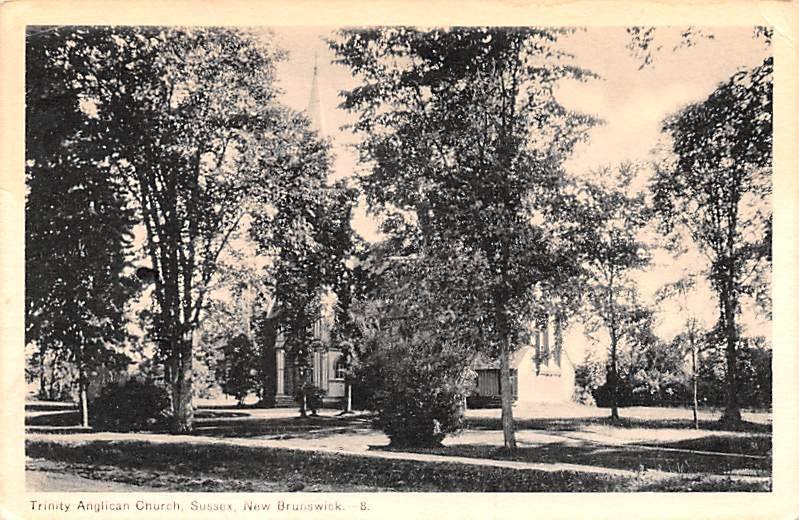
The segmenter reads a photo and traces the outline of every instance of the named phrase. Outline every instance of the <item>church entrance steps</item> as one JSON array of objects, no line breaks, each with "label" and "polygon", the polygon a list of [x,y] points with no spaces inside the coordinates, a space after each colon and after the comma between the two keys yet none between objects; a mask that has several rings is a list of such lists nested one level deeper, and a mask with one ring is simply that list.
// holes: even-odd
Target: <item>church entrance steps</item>
[{"label": "church entrance steps", "polygon": [[[293,396],[285,395],[276,395],[274,399],[274,408],[295,408],[299,406],[299,404]],[[325,397],[322,399],[323,407],[328,408],[340,408],[343,402],[343,398],[339,397]]]},{"label": "church entrance steps", "polygon": [[274,406],[277,408],[293,408],[299,406],[293,396],[285,395],[275,395],[275,402]]}]

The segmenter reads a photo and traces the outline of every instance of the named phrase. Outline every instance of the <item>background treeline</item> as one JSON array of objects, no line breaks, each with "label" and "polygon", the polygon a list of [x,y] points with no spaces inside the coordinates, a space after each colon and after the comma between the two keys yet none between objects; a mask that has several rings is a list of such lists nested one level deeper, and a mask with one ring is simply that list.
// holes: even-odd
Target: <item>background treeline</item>
[{"label": "background treeline", "polygon": [[[638,355],[633,363],[628,357],[622,361],[619,382],[619,406],[691,406],[693,398],[692,379],[692,370],[684,355],[680,355],[680,350],[668,344],[660,344]],[[772,404],[772,350],[761,338],[746,339],[740,347],[737,372],[740,384],[738,398],[742,407],[753,409],[770,409]],[[698,357],[697,388],[698,405],[722,408],[725,403],[725,364],[723,348],[719,347],[712,334],[707,336]],[[584,404],[593,404],[604,407],[609,406],[611,400],[610,389],[606,382],[606,363],[588,358],[576,366],[574,401]]]}]

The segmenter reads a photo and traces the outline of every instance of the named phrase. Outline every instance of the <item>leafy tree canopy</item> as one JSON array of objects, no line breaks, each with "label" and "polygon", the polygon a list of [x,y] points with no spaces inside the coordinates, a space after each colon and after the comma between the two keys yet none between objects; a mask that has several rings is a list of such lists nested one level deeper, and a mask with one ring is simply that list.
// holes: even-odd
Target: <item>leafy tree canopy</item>
[{"label": "leafy tree canopy", "polygon": [[728,421],[740,420],[737,401],[736,356],[739,339],[737,320],[743,296],[754,296],[768,311],[770,307],[769,288],[770,280],[772,225],[771,193],[772,129],[772,89],[773,61],[771,57],[753,69],[740,71],[721,85],[704,101],[687,107],[665,121],[663,129],[672,139],[673,156],[660,162],[652,183],[655,206],[664,232],[682,231],[688,235],[709,260],[709,282],[718,295],[720,323],[726,338],[728,401],[724,417]]}]

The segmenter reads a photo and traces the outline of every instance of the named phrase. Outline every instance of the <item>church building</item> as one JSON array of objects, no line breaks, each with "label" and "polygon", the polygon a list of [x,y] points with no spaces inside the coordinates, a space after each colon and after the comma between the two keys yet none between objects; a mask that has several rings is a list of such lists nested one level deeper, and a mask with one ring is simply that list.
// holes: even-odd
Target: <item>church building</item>
[{"label": "church building", "polygon": [[[283,335],[278,336],[275,352],[275,407],[296,407],[295,394],[303,378],[324,392],[323,403],[327,406],[343,406],[346,396],[346,387],[344,377],[346,369],[341,351],[331,344],[331,333],[334,323],[334,314],[332,308],[332,303],[335,297],[331,292],[322,296],[322,314],[313,327],[313,335],[318,341],[317,346],[312,353],[308,368],[302,367],[285,352]],[[315,61],[314,66],[307,114],[312,126],[320,135],[324,135],[324,122],[318,84],[318,66]],[[301,373],[305,369],[309,373]]]}]

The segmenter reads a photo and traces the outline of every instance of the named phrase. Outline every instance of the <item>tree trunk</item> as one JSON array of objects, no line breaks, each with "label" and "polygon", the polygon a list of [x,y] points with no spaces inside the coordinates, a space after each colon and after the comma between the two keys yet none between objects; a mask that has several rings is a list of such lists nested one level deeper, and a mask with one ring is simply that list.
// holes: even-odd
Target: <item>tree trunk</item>
[{"label": "tree trunk", "polygon": [[39,396],[42,400],[47,399],[47,388],[46,367],[45,360],[46,352],[46,348],[43,341],[40,345],[40,356],[39,379]]},{"label": "tree trunk", "polygon": [[611,331],[611,361],[609,382],[611,387],[611,420],[619,420],[618,404],[619,400],[619,381],[617,361],[617,340],[615,331]]},{"label": "tree trunk", "polygon": [[501,410],[501,418],[505,449],[510,450],[515,450],[517,446],[515,438],[515,429],[512,406],[513,406],[513,399],[512,384],[510,374],[510,355],[507,341],[503,341],[500,354],[500,378]]},{"label": "tree trunk", "polygon": [[79,370],[79,404],[81,412],[81,425],[85,428],[89,428],[89,418],[87,392],[87,382],[84,368],[81,363]]},{"label": "tree trunk", "polygon": [[[56,400],[62,396],[57,394],[56,389],[56,379],[54,373],[48,382],[47,399],[52,400]],[[59,391],[58,394],[62,394]],[[61,390],[64,388],[60,388]]]},{"label": "tree trunk", "polygon": [[693,329],[693,323],[691,327],[690,335],[692,367],[692,393],[693,400],[692,407],[694,428],[699,430],[698,411],[698,385],[697,362],[697,357],[696,344]]},{"label": "tree trunk", "polygon": [[352,388],[350,382],[345,382],[345,404],[344,413],[349,414],[353,413],[352,410]]},{"label": "tree trunk", "polygon": [[192,401],[193,357],[193,330],[188,330],[175,347],[177,351],[173,357],[172,383],[173,433],[186,433],[191,431],[194,417]]},{"label": "tree trunk", "polygon": [[614,294],[614,273],[611,269],[608,286],[608,295],[610,315],[610,324],[609,329],[611,344],[611,357],[609,381],[611,388],[611,420],[615,421],[619,419],[618,406],[618,390],[619,380],[618,373],[617,352],[618,342],[616,314]]},{"label": "tree trunk", "polygon": [[262,403],[267,406],[274,406],[274,398],[277,392],[277,372],[278,368],[276,358],[277,328],[276,323],[276,319],[267,315],[261,322],[260,335],[257,340],[260,345],[259,351],[261,355],[260,364],[262,378],[260,391]]},{"label": "tree trunk", "polygon": [[510,327],[506,313],[507,299],[501,290],[494,295],[495,318],[497,326],[499,345],[500,379],[501,419],[505,449],[511,451],[515,450],[517,446],[515,436],[515,427],[513,415],[513,391],[511,378],[510,357],[514,347],[511,343],[509,331]]},{"label": "tree trunk", "polygon": [[81,417],[82,420],[81,423],[84,428],[89,428],[89,417],[87,395],[86,383],[82,382],[80,385],[80,395]]},{"label": "tree trunk", "polygon": [[85,363],[83,335],[81,333],[79,342],[77,363],[78,367],[78,378],[79,404],[81,412],[81,425],[85,428],[89,428],[89,420],[87,394],[87,381]]},{"label": "tree trunk", "polygon": [[725,410],[721,419],[722,422],[728,424],[736,424],[741,422],[741,416],[737,396],[737,333],[735,323],[735,301],[730,291],[726,291],[722,296],[724,312],[724,330],[726,342],[726,370],[727,390]]},{"label": "tree trunk", "polygon": [[307,417],[307,401],[306,392],[303,383],[303,386],[301,392],[301,397],[299,413],[300,411],[300,417],[304,418]]}]

